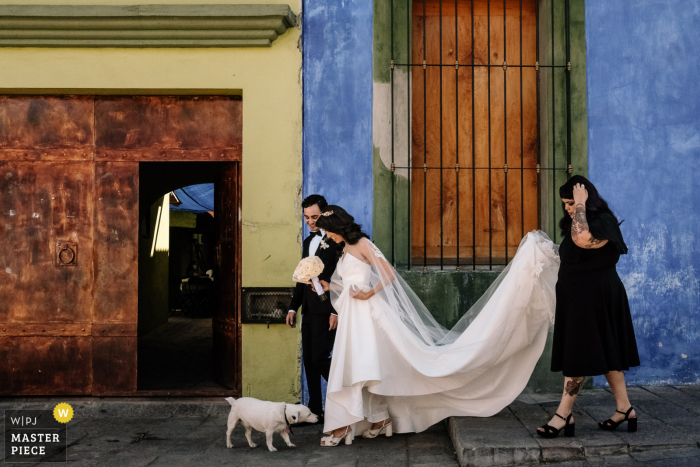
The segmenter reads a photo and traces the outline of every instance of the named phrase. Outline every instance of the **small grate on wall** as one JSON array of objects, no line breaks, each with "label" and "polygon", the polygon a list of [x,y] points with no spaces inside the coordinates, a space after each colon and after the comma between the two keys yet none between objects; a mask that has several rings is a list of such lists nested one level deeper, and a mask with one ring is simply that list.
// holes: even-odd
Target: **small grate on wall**
[{"label": "small grate on wall", "polygon": [[242,311],[241,322],[247,324],[258,323],[262,324],[285,323],[289,305],[293,294],[294,288],[284,287],[272,288],[254,287],[242,288]]}]

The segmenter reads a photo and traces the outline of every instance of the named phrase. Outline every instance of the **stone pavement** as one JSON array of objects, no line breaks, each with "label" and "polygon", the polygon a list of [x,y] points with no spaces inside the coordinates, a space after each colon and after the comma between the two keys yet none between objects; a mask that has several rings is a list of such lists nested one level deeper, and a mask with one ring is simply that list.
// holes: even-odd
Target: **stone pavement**
[{"label": "stone pavement", "polygon": [[[148,466],[189,467],[224,466],[288,467],[301,466],[367,466],[459,467],[444,423],[438,424],[419,434],[407,434],[368,440],[357,437],[351,446],[342,445],[334,448],[320,448],[321,425],[292,428],[291,441],[298,447],[289,449],[279,435],[274,435],[273,442],[278,452],[268,452],[264,433],[253,431],[252,439],[259,447],[252,449],[248,446],[242,426],[238,425],[232,435],[233,448],[227,450],[225,439],[226,425],[230,405],[221,398],[213,399],[158,400],[66,397],[62,398],[0,398],[0,409],[38,409],[51,410],[58,402],[68,402],[74,408],[75,418],[68,423],[68,467],[95,467],[99,466],[130,467]],[[26,466],[30,464],[10,463],[2,465]],[[36,466],[57,465],[36,463]]]},{"label": "stone pavement", "polygon": [[495,416],[488,419],[457,417],[450,420],[449,427],[460,464],[466,466],[520,465],[538,463],[555,463],[562,467],[579,467],[594,465],[700,466],[700,386],[661,387],[629,387],[629,397],[638,415],[638,432],[628,434],[625,423],[615,432],[604,432],[596,425],[611,416],[616,408],[614,398],[608,389],[585,390],[578,396],[574,411],[576,437],[566,438],[562,433],[557,439],[544,439],[536,435],[536,429],[551,419],[559,403],[559,397],[555,395],[540,395],[524,393],[512,404]]},{"label": "stone pavement", "polygon": [[225,445],[226,420],[231,406],[221,398],[88,398],[66,397],[0,398],[0,409],[51,409],[59,402],[69,402],[75,409],[75,418],[68,425],[68,466],[195,466],[200,467],[224,465],[273,467],[278,466],[467,466],[496,466],[551,463],[559,467],[612,466],[700,466],[700,386],[630,388],[630,396],[639,416],[639,432],[619,431],[612,433],[600,431],[596,425],[614,412],[614,399],[606,389],[584,390],[575,408],[576,437],[545,440],[535,436],[536,427],[548,421],[557,406],[558,396],[526,393],[496,416],[488,418],[455,418],[444,424],[440,423],[423,433],[398,435],[371,440],[356,438],[353,445],[322,449],[319,445],[321,435],[319,426],[294,428],[291,438],[298,448],[287,448],[280,436],[275,435],[273,443],[280,450],[271,454],[265,446],[264,434],[253,431],[253,439],[260,447],[253,449],[248,447],[242,426],[236,427],[232,437],[234,447],[228,450]]}]

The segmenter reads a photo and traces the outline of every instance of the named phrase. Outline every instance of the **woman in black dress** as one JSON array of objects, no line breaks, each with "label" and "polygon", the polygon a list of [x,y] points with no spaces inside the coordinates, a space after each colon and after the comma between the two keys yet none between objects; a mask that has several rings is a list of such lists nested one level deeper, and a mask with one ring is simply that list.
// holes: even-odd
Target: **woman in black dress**
[{"label": "woman in black dress", "polygon": [[636,414],[628,399],[623,371],[640,364],[628,302],[624,286],[617,273],[616,266],[621,254],[626,254],[627,250],[617,220],[592,183],[582,176],[574,176],[559,189],[566,213],[560,224],[564,238],[559,249],[561,262],[556,289],[556,307],[551,368],[553,372],[562,371],[565,377],[565,389],[556,414],[549,423],[538,429],[538,435],[545,437],[556,437],[564,427],[566,436],[574,436],[574,420],[571,413],[574,402],[586,376],[605,375],[617,402],[617,408],[613,417],[598,425],[601,429],[612,431],[626,420],[629,431],[637,431]]}]

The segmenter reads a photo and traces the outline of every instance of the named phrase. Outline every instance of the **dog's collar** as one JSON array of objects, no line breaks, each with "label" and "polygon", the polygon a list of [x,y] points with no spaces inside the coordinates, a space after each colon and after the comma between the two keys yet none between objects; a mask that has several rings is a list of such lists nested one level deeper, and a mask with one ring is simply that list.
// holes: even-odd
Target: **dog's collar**
[{"label": "dog's collar", "polygon": [[284,417],[287,427],[287,428],[292,435],[293,433],[290,423],[289,423],[286,412],[286,406],[287,404],[285,402],[283,412],[284,413]]}]

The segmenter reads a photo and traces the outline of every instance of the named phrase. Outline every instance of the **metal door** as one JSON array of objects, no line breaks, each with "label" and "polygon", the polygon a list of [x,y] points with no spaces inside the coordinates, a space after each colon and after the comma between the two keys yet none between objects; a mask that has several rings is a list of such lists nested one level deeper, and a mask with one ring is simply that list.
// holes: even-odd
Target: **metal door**
[{"label": "metal door", "polygon": [[214,375],[220,383],[240,392],[241,388],[241,336],[240,313],[241,299],[240,295],[241,287],[241,169],[240,162],[235,162],[223,169],[217,176],[215,187],[215,204],[217,269],[215,273],[215,281],[217,292],[217,308],[213,319]]}]

